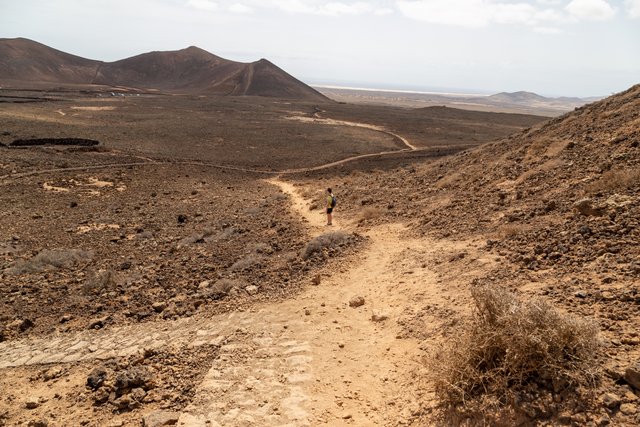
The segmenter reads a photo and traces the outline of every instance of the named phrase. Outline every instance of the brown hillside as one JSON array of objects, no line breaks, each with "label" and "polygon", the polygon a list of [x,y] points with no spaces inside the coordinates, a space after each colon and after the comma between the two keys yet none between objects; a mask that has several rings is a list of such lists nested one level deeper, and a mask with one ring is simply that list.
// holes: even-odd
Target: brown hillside
[{"label": "brown hillside", "polygon": [[91,82],[101,62],[87,59],[60,51],[30,40],[22,38],[11,39],[1,38],[0,43],[0,83],[5,80],[17,80],[37,82],[46,82],[68,84],[85,84]]},{"label": "brown hillside", "polygon": [[93,61],[65,53],[27,39],[0,39],[0,84],[14,86],[30,87],[35,84],[48,83],[75,85],[98,85],[116,87],[126,87],[144,90],[158,90],[174,93],[193,93],[242,96],[266,96],[319,102],[329,100],[313,89],[264,59],[253,63],[243,63],[226,60],[194,46],[176,51],[152,52],[113,62]]},{"label": "brown hillside", "polygon": [[[365,203],[379,205],[383,210],[371,223],[409,219],[416,234],[451,239],[482,241],[481,250],[499,262],[490,273],[465,283],[470,290],[480,285],[506,286],[523,294],[524,298],[539,297],[551,301],[563,311],[593,319],[599,329],[603,347],[594,370],[603,367],[595,399],[576,407],[565,404],[565,399],[574,399],[581,391],[573,390],[558,398],[553,386],[539,378],[533,378],[515,410],[531,421],[520,425],[538,425],[533,420],[551,419],[551,425],[561,424],[556,414],[561,414],[574,425],[585,425],[586,420],[613,419],[612,425],[637,425],[640,416],[634,416],[639,383],[632,386],[629,372],[638,372],[633,366],[640,360],[638,332],[640,327],[640,157],[640,84],[624,92],[581,108],[528,130],[432,164],[424,164],[369,176],[352,176],[340,193],[343,207],[352,206],[354,217]],[[606,392],[624,396],[622,405],[633,405],[633,411],[622,410],[599,403]],[[471,265],[475,260],[462,253],[438,266]],[[453,328],[444,331],[443,336],[461,333]],[[428,330],[426,323],[413,329]]]}]

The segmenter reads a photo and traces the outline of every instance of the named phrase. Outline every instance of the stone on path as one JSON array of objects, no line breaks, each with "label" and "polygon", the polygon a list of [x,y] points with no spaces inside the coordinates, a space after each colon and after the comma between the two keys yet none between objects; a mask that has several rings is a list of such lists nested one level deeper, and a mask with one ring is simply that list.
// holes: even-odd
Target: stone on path
[{"label": "stone on path", "polygon": [[36,397],[29,397],[25,403],[25,407],[28,409],[34,409],[40,406],[40,402],[38,398]]},{"label": "stone on path", "polygon": [[180,414],[176,412],[158,410],[148,414],[143,417],[143,427],[158,427],[163,426],[176,425],[178,421]]},{"label": "stone on path", "polygon": [[371,320],[375,322],[379,322],[384,321],[388,319],[388,315],[384,313],[380,312],[374,312],[371,317]]},{"label": "stone on path", "polygon": [[365,304],[365,300],[364,297],[360,296],[358,296],[351,298],[351,300],[349,302],[349,306],[353,308],[355,308],[361,306]]},{"label": "stone on path", "polygon": [[640,362],[636,362],[635,364],[627,368],[624,375],[624,380],[634,388],[640,391]]}]

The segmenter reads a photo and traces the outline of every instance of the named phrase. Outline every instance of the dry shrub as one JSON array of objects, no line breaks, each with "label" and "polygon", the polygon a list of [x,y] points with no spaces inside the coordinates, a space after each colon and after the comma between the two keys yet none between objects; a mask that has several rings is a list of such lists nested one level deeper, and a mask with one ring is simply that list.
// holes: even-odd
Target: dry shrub
[{"label": "dry shrub", "polygon": [[323,249],[327,249],[338,246],[349,241],[352,236],[347,233],[339,231],[333,231],[317,236],[305,245],[300,255],[303,259],[307,259],[317,252],[322,252]]},{"label": "dry shrub", "polygon": [[229,294],[234,292],[234,290],[246,288],[247,284],[245,281],[237,279],[228,279],[224,278],[217,281],[213,284],[205,287],[201,287],[200,290],[201,295],[208,298],[216,300],[222,299]]},{"label": "dry shrub", "polygon": [[49,269],[69,268],[81,262],[87,262],[91,260],[93,256],[92,252],[79,249],[45,249],[29,260],[20,260],[16,262],[14,266],[6,270],[7,273],[14,274],[19,274],[40,272]]},{"label": "dry shrub", "polygon": [[513,237],[526,232],[530,230],[529,226],[521,224],[506,224],[501,226],[497,232],[498,237],[501,239],[505,239]]},{"label": "dry shrub", "polygon": [[178,249],[198,243],[205,243],[205,241],[215,233],[210,229],[206,229],[201,232],[198,232],[184,238],[179,241],[176,246],[176,249]]},{"label": "dry shrub", "polygon": [[590,184],[586,187],[586,191],[592,194],[601,192],[606,193],[627,189],[632,187],[640,182],[640,167],[622,170],[618,169],[614,170],[610,170],[602,174],[598,180]]},{"label": "dry shrub", "polygon": [[98,295],[108,290],[113,289],[117,286],[118,280],[116,273],[112,270],[103,270],[95,273],[89,278],[84,282],[83,289],[86,295],[91,295],[93,294]]},{"label": "dry shrub", "polygon": [[545,301],[535,299],[522,302],[516,299],[515,295],[505,289],[493,287],[478,287],[472,293],[476,308],[475,316],[463,329],[433,353],[429,360],[437,397],[446,409],[453,410],[483,413],[514,402],[522,402],[522,392],[536,388],[558,392],[576,389],[580,386],[587,388],[594,386],[598,375],[596,356],[599,344],[597,327],[594,322],[562,313]]},{"label": "dry shrub", "polygon": [[357,218],[357,222],[362,222],[372,220],[378,218],[383,215],[383,209],[376,207],[366,207],[359,211]]},{"label": "dry shrub", "polygon": [[264,258],[265,257],[257,253],[252,253],[236,261],[230,268],[231,271],[240,271],[250,269],[259,264],[263,261]]}]

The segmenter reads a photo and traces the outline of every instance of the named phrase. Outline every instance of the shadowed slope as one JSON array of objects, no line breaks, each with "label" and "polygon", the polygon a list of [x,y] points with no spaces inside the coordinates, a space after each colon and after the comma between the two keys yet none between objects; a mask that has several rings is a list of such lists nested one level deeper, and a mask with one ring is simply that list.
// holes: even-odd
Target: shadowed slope
[{"label": "shadowed slope", "polygon": [[114,62],[93,61],[59,51],[27,39],[0,39],[0,83],[19,82],[22,86],[37,83],[48,83],[82,85],[97,85],[159,90],[176,93],[200,93],[241,96],[263,96],[312,101],[327,101],[328,99],[315,90],[285,72],[265,59],[252,63],[242,63],[224,59],[194,46],[176,51],[150,52]]}]

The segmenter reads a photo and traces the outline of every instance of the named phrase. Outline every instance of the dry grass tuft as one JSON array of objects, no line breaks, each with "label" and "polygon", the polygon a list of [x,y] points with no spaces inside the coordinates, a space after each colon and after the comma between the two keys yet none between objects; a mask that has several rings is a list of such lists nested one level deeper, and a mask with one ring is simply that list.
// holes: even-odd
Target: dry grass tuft
[{"label": "dry grass tuft", "polygon": [[69,268],[79,263],[92,260],[93,254],[91,251],[86,251],[79,249],[45,249],[29,260],[20,260],[16,262],[14,266],[5,271],[10,274],[20,274],[40,272],[50,269]]},{"label": "dry grass tuft", "polygon": [[594,322],[562,313],[546,302],[540,300],[518,301],[514,294],[504,289],[492,287],[480,287],[472,291],[477,313],[463,330],[434,352],[429,360],[436,394],[443,407],[452,410],[483,413],[522,400],[522,393],[535,388],[556,392],[594,386],[598,375],[596,356],[599,344],[597,327]]},{"label": "dry grass tuft", "polygon": [[318,236],[307,243],[301,252],[300,256],[304,259],[307,259],[316,253],[321,252],[325,249],[336,247],[349,241],[352,236],[347,233],[339,231],[333,231]]},{"label": "dry grass tuft", "polygon": [[378,218],[383,215],[384,211],[378,207],[370,207],[372,206],[363,208],[358,214],[357,221],[360,223]]},{"label": "dry grass tuft", "polygon": [[640,182],[640,167],[621,170],[620,169],[610,170],[602,174],[600,178],[586,187],[586,191],[591,194],[600,193],[598,192],[609,193],[630,188]]},{"label": "dry grass tuft", "polygon": [[517,236],[526,232],[530,231],[531,227],[523,224],[503,224],[497,231],[497,237],[501,239],[506,239]]},{"label": "dry grass tuft", "polygon": [[240,271],[251,269],[261,264],[265,257],[259,253],[251,253],[239,259],[232,265],[231,264],[230,270],[235,272]]}]

